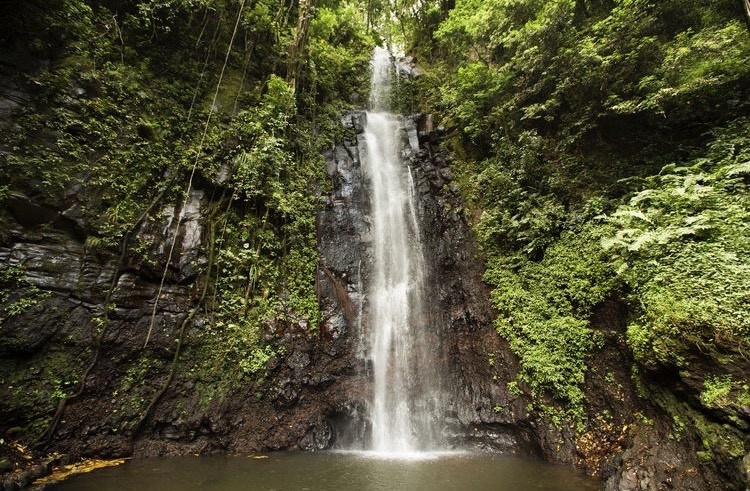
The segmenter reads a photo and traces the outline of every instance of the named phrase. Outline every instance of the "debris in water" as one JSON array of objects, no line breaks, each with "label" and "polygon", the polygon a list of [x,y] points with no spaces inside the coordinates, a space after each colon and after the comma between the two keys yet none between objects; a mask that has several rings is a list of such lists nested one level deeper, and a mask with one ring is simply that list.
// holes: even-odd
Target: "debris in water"
[{"label": "debris in water", "polygon": [[97,459],[86,459],[74,464],[62,466],[53,470],[51,474],[36,480],[33,484],[34,486],[55,483],[63,480],[75,475],[80,474],[88,473],[94,470],[104,468],[116,466],[123,464],[128,459],[122,458],[120,459],[103,460]]}]

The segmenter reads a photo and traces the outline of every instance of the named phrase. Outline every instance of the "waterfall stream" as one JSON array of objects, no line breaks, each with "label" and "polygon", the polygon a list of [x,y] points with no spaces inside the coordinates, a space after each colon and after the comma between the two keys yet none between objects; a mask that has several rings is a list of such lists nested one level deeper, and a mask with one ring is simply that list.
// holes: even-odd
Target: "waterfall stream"
[{"label": "waterfall stream", "polygon": [[390,52],[377,48],[373,56],[373,70],[370,105],[365,130],[365,149],[362,165],[367,177],[371,211],[372,252],[374,260],[372,278],[368,286],[370,307],[369,357],[372,365],[374,387],[370,418],[372,429],[371,451],[387,454],[407,454],[441,448],[436,427],[439,421],[440,397],[438,374],[425,331],[429,328],[423,305],[423,295],[426,275],[412,175],[402,155],[404,133],[403,118],[387,112],[393,66]]}]

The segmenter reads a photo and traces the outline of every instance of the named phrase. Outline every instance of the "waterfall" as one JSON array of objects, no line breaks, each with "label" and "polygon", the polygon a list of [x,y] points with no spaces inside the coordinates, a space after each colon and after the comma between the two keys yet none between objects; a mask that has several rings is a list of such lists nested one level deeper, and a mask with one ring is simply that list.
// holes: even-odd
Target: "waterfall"
[{"label": "waterfall", "polygon": [[429,346],[428,324],[423,306],[423,294],[426,275],[412,175],[402,156],[404,131],[403,118],[387,112],[393,66],[390,52],[379,48],[374,52],[370,105],[365,128],[365,154],[361,162],[367,177],[370,202],[373,264],[372,276],[368,288],[370,327],[367,355],[371,361],[374,386],[370,418],[372,429],[371,451],[387,454],[403,454],[438,449],[441,445],[438,428],[441,407],[437,361],[432,353],[438,351]]}]

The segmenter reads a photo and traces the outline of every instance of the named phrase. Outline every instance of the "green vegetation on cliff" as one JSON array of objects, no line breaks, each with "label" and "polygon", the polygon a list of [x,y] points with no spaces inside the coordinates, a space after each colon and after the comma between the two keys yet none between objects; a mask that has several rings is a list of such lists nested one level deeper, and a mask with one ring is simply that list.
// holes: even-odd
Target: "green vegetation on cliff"
[{"label": "green vegetation on cliff", "polygon": [[[173,328],[176,347],[156,361],[148,350],[129,360],[113,393],[127,413],[114,430],[138,428],[178,371],[195,386],[201,402],[207,405],[238,384],[262,379],[265,364],[282,351],[261,335],[276,320],[311,333],[321,319],[316,296],[316,213],[325,183],[321,153],[338,131],[340,108],[366,100],[368,59],[375,42],[401,40],[420,61],[426,75],[399,86],[397,106],[435,113],[455,157],[454,170],[487,265],[486,276],[498,314],[496,328],[520,357],[520,376],[510,387],[526,389],[554,421],[584,428],[589,421],[585,386],[591,362],[606,340],[592,320],[605,302],[617,300],[627,306],[627,329],[621,334],[635,361],[633,373],[646,396],[672,416],[674,439],[692,432],[701,443],[698,456],[728,469],[750,450],[748,411],[750,362],[750,35],[740,0],[481,0],[380,2],[261,0],[29,0],[0,19],[0,66],[12,68],[0,80],[21,103],[0,124],[0,200],[27,200],[42,209],[69,210],[87,255],[118,262],[157,283],[193,284],[189,318],[202,317],[196,329]],[[21,267],[0,269],[0,352],[14,355],[0,363],[0,385],[13,388],[15,400],[0,402],[1,411],[29,413],[13,433],[32,438],[46,427],[56,403],[83,391],[87,364],[53,347],[42,353],[19,353],[12,337],[2,337],[2,323],[30,310],[47,295],[27,281]],[[190,187],[205,190],[203,255],[208,259],[183,278],[134,233],[147,224],[163,224],[160,209],[187,201]],[[92,335],[74,351],[94,361],[114,308],[109,292],[90,328]],[[11,223],[4,210],[0,224]]]},{"label": "green vegetation on cliff", "polygon": [[[585,424],[586,372],[603,339],[591,321],[603,301],[616,299],[627,304],[629,326],[625,338],[648,384],[677,374],[691,404],[707,408],[746,437],[733,440],[732,450],[704,448],[731,469],[750,448],[747,417],[736,413],[748,385],[750,338],[750,179],[750,119],[750,35],[741,2],[674,0],[458,0],[454,3],[418,4],[424,23],[408,40],[427,73],[417,84],[423,108],[437,112],[457,157],[456,170],[487,264],[486,280],[494,287],[493,301],[499,312],[497,328],[521,359],[520,376],[543,406],[558,415],[561,408],[576,422]],[[708,448],[719,425],[703,419],[697,431]],[[681,413],[665,398],[653,398],[671,414]]]},{"label": "green vegetation on cliff", "polygon": [[[315,285],[317,258],[315,229],[320,193],[326,186],[322,153],[337,132],[340,109],[366,97],[369,57],[374,42],[351,2],[330,0],[316,6],[285,0],[137,0],[119,3],[103,0],[39,0],[19,3],[17,12],[4,11],[0,23],[0,65],[9,69],[0,81],[20,103],[1,123],[0,168],[4,177],[0,199],[19,199],[55,213],[70,209],[75,237],[84,239],[87,258],[118,262],[120,270],[133,269],[158,284],[196,283],[188,321],[200,313],[200,329],[175,325],[167,335],[175,338],[174,361],[186,350],[185,364],[166,364],[162,353],[145,351],[155,326],[151,319],[142,356],[127,360],[123,380],[112,395],[122,399],[124,428],[131,428],[148,415],[149,403],[161,396],[160,385],[169,385],[176,370],[196,381],[209,402],[220,391],[260,378],[267,362],[280,348],[265,343],[260,332],[269,322],[279,321],[314,331],[320,323]],[[0,351],[5,352],[0,383],[19,391],[19,380],[50,364],[50,375],[20,398],[5,400],[1,410],[28,423],[17,431],[29,439],[40,436],[58,399],[79,396],[85,385],[89,360],[95,363],[116,305],[108,303],[112,290],[103,295],[102,313],[91,319],[92,338],[59,341],[88,346],[79,362],[56,363],[54,345],[37,352],[17,351],[10,336],[0,343]],[[191,188],[204,192],[199,225],[208,232],[201,245],[205,261],[191,265],[187,276],[175,269],[180,259],[169,250],[174,244],[152,244],[142,232],[172,219],[161,211],[187,206]],[[22,285],[24,275],[14,266],[2,265],[2,321],[27,310],[44,295]],[[27,400],[38,409],[31,413],[17,406]],[[3,224],[14,220],[4,206]],[[43,220],[41,231],[59,226]],[[0,239],[10,241],[5,224]],[[195,339],[184,343],[190,331]]]}]

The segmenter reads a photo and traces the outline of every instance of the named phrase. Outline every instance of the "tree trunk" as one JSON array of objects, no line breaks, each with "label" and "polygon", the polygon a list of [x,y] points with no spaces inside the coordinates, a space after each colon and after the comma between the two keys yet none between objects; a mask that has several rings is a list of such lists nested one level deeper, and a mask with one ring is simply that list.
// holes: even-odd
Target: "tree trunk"
[{"label": "tree trunk", "polygon": [[299,16],[294,40],[289,49],[286,79],[294,92],[296,92],[302,56],[305,50],[307,42],[308,28],[314,12],[313,0],[299,0]]}]

